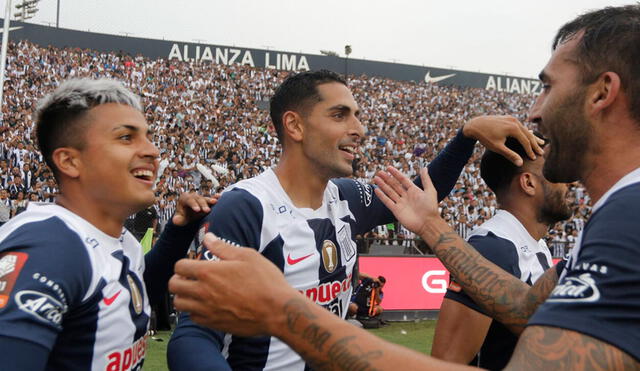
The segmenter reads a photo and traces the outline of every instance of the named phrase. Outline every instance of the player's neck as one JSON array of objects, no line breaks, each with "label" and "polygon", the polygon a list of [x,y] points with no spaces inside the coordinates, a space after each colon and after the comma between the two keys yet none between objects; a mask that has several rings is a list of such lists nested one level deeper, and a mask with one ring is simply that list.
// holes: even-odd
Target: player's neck
[{"label": "player's neck", "polygon": [[300,166],[295,166],[293,163],[286,161],[283,157],[274,171],[282,187],[287,194],[294,205],[299,208],[310,208],[315,210],[322,206],[323,195],[327,185],[328,180],[310,172],[308,167]]},{"label": "player's neck", "polygon": [[536,209],[535,205],[526,205],[520,201],[519,206],[525,205],[525,207],[519,207],[511,205],[504,205],[503,209],[511,213],[520,222],[534,240],[538,241],[548,233],[549,226],[537,220]]},{"label": "player's neck", "polygon": [[65,208],[82,218],[104,233],[112,237],[117,238],[121,236],[124,222],[127,216],[114,215],[113,210],[101,207],[93,202],[83,199],[74,193],[74,198],[66,197],[64,192],[62,192],[56,199],[56,204]]},{"label": "player's neck", "polygon": [[[597,157],[597,162],[593,161],[591,166],[585,166],[588,170],[582,175],[582,180],[593,203],[594,204],[612,187],[623,177],[634,170],[640,167],[640,148],[622,147],[616,153],[611,153],[614,151],[609,151],[601,153]],[[625,160],[621,162],[621,155]]]}]

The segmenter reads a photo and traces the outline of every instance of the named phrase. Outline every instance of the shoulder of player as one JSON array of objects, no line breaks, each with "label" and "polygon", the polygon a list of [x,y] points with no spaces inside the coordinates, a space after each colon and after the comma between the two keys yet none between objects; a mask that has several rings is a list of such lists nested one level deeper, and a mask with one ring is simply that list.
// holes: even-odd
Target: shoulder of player
[{"label": "shoulder of player", "polygon": [[473,246],[476,250],[486,258],[494,262],[501,261],[513,261],[517,262],[517,247],[513,242],[505,238],[500,237],[496,235],[491,231],[487,231],[487,233],[474,235],[469,238],[468,243]]},{"label": "shoulder of player", "polygon": [[327,192],[331,192],[335,196],[339,196],[341,200],[354,201],[358,200],[362,202],[366,205],[370,205],[373,195],[374,186],[349,178],[334,178],[328,183]]}]

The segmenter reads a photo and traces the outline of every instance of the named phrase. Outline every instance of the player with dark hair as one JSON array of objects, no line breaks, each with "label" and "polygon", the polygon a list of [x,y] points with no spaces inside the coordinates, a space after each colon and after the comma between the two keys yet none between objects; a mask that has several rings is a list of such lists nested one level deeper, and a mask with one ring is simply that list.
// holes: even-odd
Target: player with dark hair
[{"label": "player with dark hair", "polygon": [[[545,153],[544,177],[551,182],[583,181],[594,203],[594,211],[555,286],[542,278],[532,288],[487,260],[455,234],[438,213],[436,191],[430,186],[428,172],[421,170],[426,191],[417,188],[397,170],[389,168],[390,174],[380,173],[376,193],[404,224],[421,235],[471,298],[488,314],[515,331],[523,331],[506,370],[584,369],[613,370],[640,369],[640,278],[638,267],[640,260],[640,235],[637,216],[640,210],[640,120],[638,100],[640,41],[640,4],[591,11],[564,26],[557,35],[551,59],[540,75],[545,87],[532,109],[531,117],[551,143]],[[179,261],[169,287],[176,294],[175,307],[190,312],[194,320],[205,325],[230,331],[240,335],[271,334],[293,348],[317,370],[377,369],[381,370],[464,369],[469,367],[438,360],[387,342],[328,314],[290,288],[279,270],[254,250],[233,248],[208,234],[204,243],[221,262]],[[241,288],[228,282],[243,279]]]},{"label": "player with dark hair", "polygon": [[146,335],[149,319],[149,300],[164,295],[174,262],[184,256],[198,224],[188,222],[197,220],[210,210],[205,199],[191,195],[182,197],[172,222],[151,252],[143,256],[140,243],[122,227],[126,217],[151,205],[155,200],[153,186],[156,175],[158,151],[148,138],[148,129],[138,97],[115,81],[79,79],[66,81],[40,102],[36,115],[36,130],[39,146],[61,189],[55,204],[30,203],[27,210],[0,228],[0,366],[3,370],[135,370],[141,369],[146,349]]},{"label": "player with dark hair", "polygon": [[[356,235],[365,233],[377,225],[391,222],[395,218],[373,193],[372,186],[345,177],[352,175],[352,164],[364,134],[364,129],[359,119],[360,110],[344,80],[332,71],[296,73],[285,80],[271,99],[271,114],[282,144],[282,154],[277,166],[254,178],[242,181],[228,188],[203,223],[196,245],[201,244],[204,233],[210,231],[233,243],[255,249],[271,261],[284,273],[288,283],[315,302],[342,318],[346,316],[352,290],[353,269],[356,261]],[[209,330],[194,324],[185,314],[180,320],[170,342],[168,351],[169,367],[176,370],[212,369],[219,366],[221,353],[232,369],[305,370],[305,362],[279,339],[266,336],[247,338]],[[487,120],[471,120],[429,165],[441,200],[449,193],[470,156],[477,138],[497,148],[502,148],[507,135],[518,135],[527,146],[537,147],[534,136],[513,119],[503,118],[503,125],[489,125]],[[214,259],[205,249],[203,259]],[[236,285],[243,285],[242,280],[237,280]]]},{"label": "player with dark hair", "polygon": [[[472,231],[467,242],[487,259],[530,286],[542,277],[550,282],[545,286],[552,287],[556,282],[563,264],[553,269],[550,251],[543,239],[551,225],[572,216],[566,199],[567,185],[548,182],[542,175],[544,157],[533,160],[525,159],[523,166],[517,167],[502,156],[492,151],[485,151],[480,164],[481,177],[495,194],[499,208],[493,217]],[[491,319],[461,288],[452,275],[448,290],[441,306],[432,348],[432,355],[437,358],[458,363],[475,365],[493,370],[503,369],[510,359],[519,338],[499,322]],[[524,156],[524,149],[516,140],[509,138],[506,143],[507,147]]]}]

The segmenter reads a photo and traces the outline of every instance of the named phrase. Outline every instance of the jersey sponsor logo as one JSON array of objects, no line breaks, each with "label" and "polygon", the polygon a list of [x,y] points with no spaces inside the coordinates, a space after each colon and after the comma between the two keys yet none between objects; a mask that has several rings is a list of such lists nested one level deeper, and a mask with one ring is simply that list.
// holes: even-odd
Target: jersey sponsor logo
[{"label": "jersey sponsor logo", "polygon": [[336,299],[342,293],[348,293],[351,289],[351,282],[352,276],[350,273],[348,277],[341,281],[335,281],[327,282],[315,287],[304,290],[300,290],[300,292],[316,303],[322,305],[327,305]]},{"label": "jersey sponsor logo", "polygon": [[61,302],[46,294],[31,290],[24,290],[17,293],[15,299],[19,309],[27,313],[44,322],[53,324],[57,326],[61,324],[63,314],[66,312],[67,308]]},{"label": "jersey sponsor logo", "polygon": [[600,294],[595,280],[591,275],[591,273],[583,273],[576,277],[565,277],[564,281],[559,283],[553,290],[548,300],[550,302],[594,302],[600,299]]},{"label": "jersey sponsor logo", "polygon": [[20,252],[12,252],[0,255],[0,309],[6,306],[9,301],[10,294],[24,265],[28,258],[28,254]]},{"label": "jersey sponsor logo", "polygon": [[292,258],[290,252],[287,257],[287,263],[290,265],[294,265],[312,256],[313,254],[313,253],[308,255],[297,258],[296,259]]},{"label": "jersey sponsor logo", "polygon": [[346,224],[338,231],[337,236],[338,242],[341,248],[342,254],[346,261],[350,261],[356,254],[356,250],[354,246],[355,244],[351,238],[351,230],[349,224]]},{"label": "jersey sponsor logo", "polygon": [[145,335],[133,343],[131,347],[110,353],[107,357],[108,363],[104,371],[118,371],[137,370],[141,369],[142,363],[146,355],[147,343],[147,338]]},{"label": "jersey sponsor logo", "polygon": [[32,278],[41,284],[52,290],[57,294],[57,298],[66,306],[67,302],[65,294],[60,285],[54,281],[43,274],[37,272],[33,274]]},{"label": "jersey sponsor logo", "polygon": [[431,278],[439,276],[442,277],[446,277],[447,272],[443,270],[436,270],[432,271],[428,271],[422,276],[421,283],[426,292],[438,294],[441,293],[446,293],[447,287],[447,280],[442,278]]},{"label": "jersey sponsor logo", "polygon": [[323,265],[326,271],[330,273],[334,272],[338,265],[337,249],[334,243],[330,240],[324,240],[323,243],[321,252],[322,252]]},{"label": "jersey sponsor logo", "polygon": [[133,278],[132,278],[130,274],[127,274],[127,277],[130,288],[131,298],[134,310],[138,315],[142,313],[143,307],[143,302],[141,293],[140,289]]},{"label": "jersey sponsor logo", "polygon": [[119,295],[121,291],[120,289],[117,293],[110,297],[107,297],[103,298],[103,301],[106,306],[110,306],[116,299]]}]

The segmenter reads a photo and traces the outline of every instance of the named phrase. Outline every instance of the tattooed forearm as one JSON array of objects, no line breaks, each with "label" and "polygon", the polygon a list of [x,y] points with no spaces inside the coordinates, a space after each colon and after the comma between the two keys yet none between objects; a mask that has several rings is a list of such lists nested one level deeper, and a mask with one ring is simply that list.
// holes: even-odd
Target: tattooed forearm
[{"label": "tattooed forearm", "polygon": [[299,297],[288,302],[284,308],[287,321],[287,330],[292,334],[303,340],[302,346],[294,348],[310,365],[315,370],[351,370],[355,371],[376,370],[372,363],[384,355],[382,350],[374,350],[364,351],[358,344],[357,338],[353,336],[339,337],[324,328],[319,322],[317,316],[310,311],[310,304]]},{"label": "tattooed forearm", "polygon": [[515,370],[526,369],[534,369],[538,370],[549,369],[576,370],[628,370],[640,368],[640,363],[624,352],[613,346],[591,337],[577,332],[550,327],[540,326],[530,326],[522,335],[507,369]]},{"label": "tattooed forearm", "polygon": [[554,267],[547,272],[534,287],[530,287],[483,257],[470,245],[454,232],[447,232],[439,235],[433,246],[434,252],[464,289],[467,294],[492,317],[504,324],[517,334],[521,333],[529,318],[537,308],[546,298],[558,280]]}]

